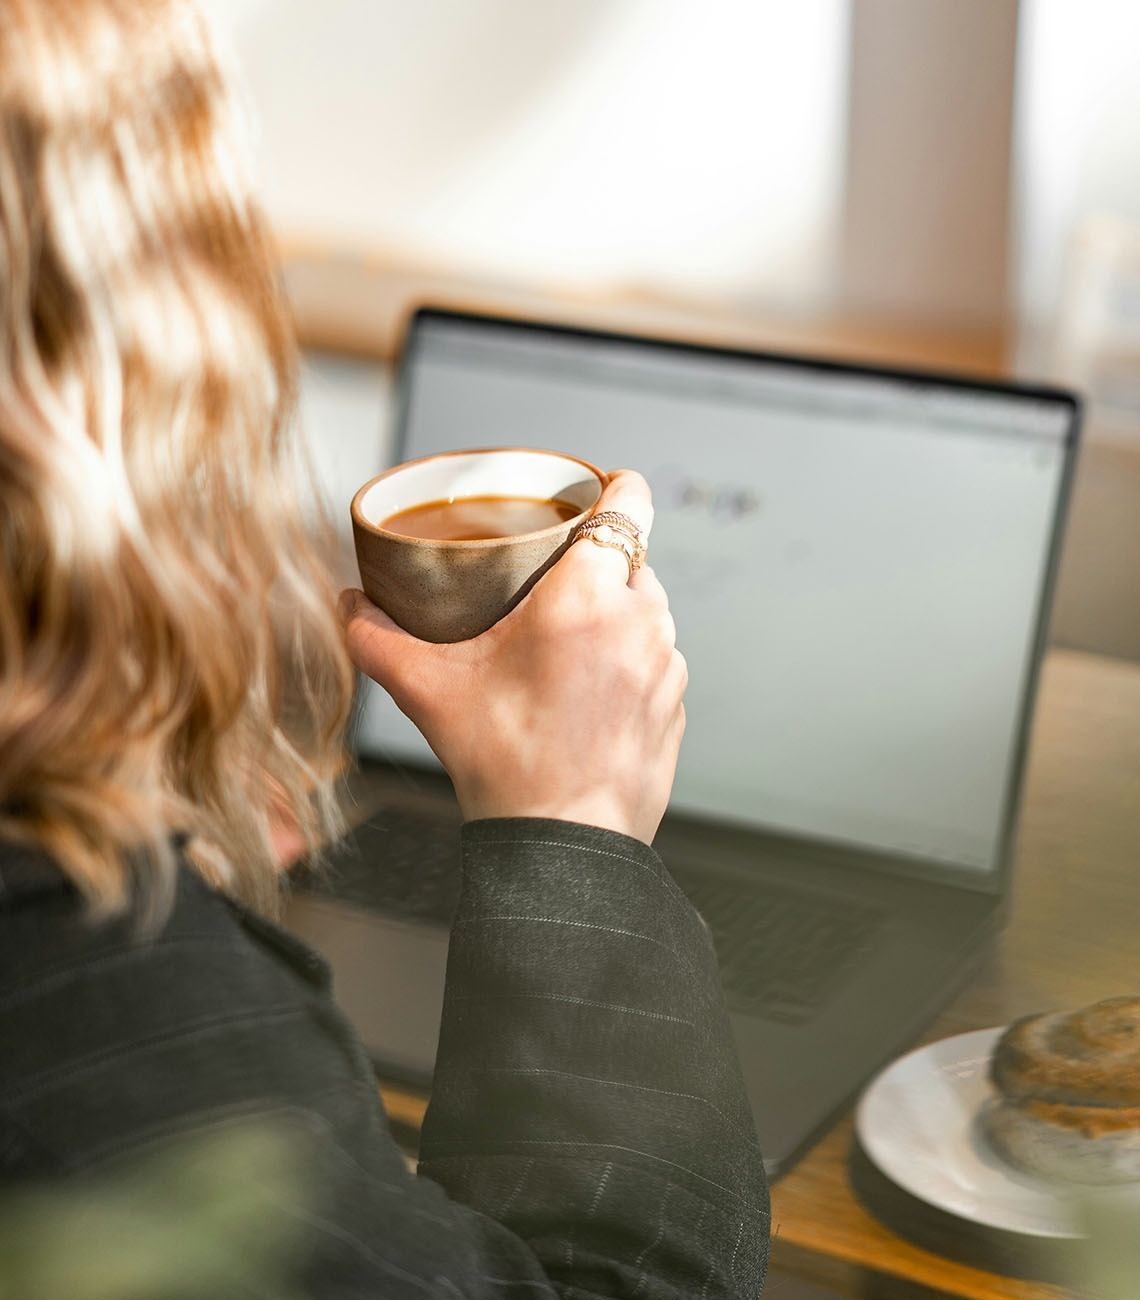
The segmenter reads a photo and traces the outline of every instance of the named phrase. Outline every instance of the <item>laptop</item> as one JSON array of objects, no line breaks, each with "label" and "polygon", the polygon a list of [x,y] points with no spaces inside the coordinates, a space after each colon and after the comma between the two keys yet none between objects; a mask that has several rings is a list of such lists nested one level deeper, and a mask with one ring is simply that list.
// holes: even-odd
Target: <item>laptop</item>
[{"label": "laptop", "polygon": [[[607,468],[636,466],[651,482],[656,510],[649,560],[667,589],[690,675],[686,730],[671,804],[655,847],[713,929],[733,1028],[769,1174],[779,1176],[885,1061],[906,1048],[967,977],[1005,914],[1028,734],[1077,443],[1080,406],[1070,393],[682,343],[427,308],[411,319],[399,368],[392,463],[464,447],[519,445],[562,449]],[[355,738],[382,804],[338,855],[331,877],[294,897],[288,924],[331,957],[339,995],[383,1075],[429,1085],[437,1039],[449,916],[458,891],[457,807],[428,746],[377,686],[365,686]]]}]

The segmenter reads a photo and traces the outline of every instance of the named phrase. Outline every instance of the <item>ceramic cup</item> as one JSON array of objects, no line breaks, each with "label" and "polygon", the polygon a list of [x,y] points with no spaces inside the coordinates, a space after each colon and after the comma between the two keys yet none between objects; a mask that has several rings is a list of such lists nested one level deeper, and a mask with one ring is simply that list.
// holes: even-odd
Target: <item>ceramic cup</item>
[{"label": "ceramic cup", "polygon": [[[574,530],[595,508],[605,482],[601,471],[579,458],[542,450],[497,448],[446,453],[398,465],[366,483],[355,495],[351,508],[355,547],[364,593],[399,625],[423,641],[451,642],[469,639],[488,629],[511,609],[569,545]],[[536,532],[475,541],[414,538],[384,529],[383,522],[397,513],[430,502],[482,496],[558,498],[580,508],[573,518]]]}]

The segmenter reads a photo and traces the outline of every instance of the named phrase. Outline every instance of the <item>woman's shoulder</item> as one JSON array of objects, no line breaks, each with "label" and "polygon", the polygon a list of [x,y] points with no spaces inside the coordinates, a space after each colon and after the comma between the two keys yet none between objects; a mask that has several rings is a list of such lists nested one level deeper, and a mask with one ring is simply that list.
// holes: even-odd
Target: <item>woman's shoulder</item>
[{"label": "woman's shoulder", "polygon": [[139,997],[146,996],[151,977],[161,970],[168,995],[182,970],[200,974],[207,963],[243,967],[247,977],[259,972],[327,987],[329,971],[322,959],[279,927],[212,888],[179,856],[177,871],[167,889],[143,890],[127,909],[105,918],[92,913],[79,891],[44,851],[0,838],[0,1010],[18,988],[28,997],[37,986],[99,985],[128,969],[139,977]]},{"label": "woman's shoulder", "polygon": [[[245,1108],[280,1094],[308,1103],[319,1091],[305,1073],[315,1037],[328,1017],[327,969],[321,960],[275,926],[229,901],[182,862],[172,900],[156,921],[144,904],[101,920],[46,855],[0,842],[0,1176],[4,1168],[4,1133],[33,1134],[37,1150],[24,1159],[29,1171],[80,1166],[174,1126],[198,1122],[220,1110]],[[344,1070],[316,1063],[343,1082]]]},{"label": "woman's shoulder", "polygon": [[[187,869],[179,856],[177,869],[166,884],[143,888],[141,873],[139,890],[126,906],[108,915],[93,911],[74,882],[43,848],[0,837],[0,932],[4,937],[0,950],[9,956],[24,937],[44,960],[80,955],[85,949],[94,952],[108,946],[158,944],[177,936],[188,922],[199,927],[204,923],[220,931],[234,925],[223,900]],[[21,954],[19,964],[27,970],[27,956]],[[7,963],[0,961],[0,983]]]},{"label": "woman's shoulder", "polygon": [[13,910],[33,898],[65,894],[72,888],[64,875],[41,849],[0,837],[0,912]]}]

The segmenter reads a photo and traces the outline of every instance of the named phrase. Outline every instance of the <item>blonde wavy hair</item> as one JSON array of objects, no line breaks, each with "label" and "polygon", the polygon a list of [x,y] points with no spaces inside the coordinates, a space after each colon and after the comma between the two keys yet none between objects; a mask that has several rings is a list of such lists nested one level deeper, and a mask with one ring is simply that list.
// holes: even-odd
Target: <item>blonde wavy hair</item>
[{"label": "blonde wavy hair", "polygon": [[43,847],[101,914],[124,907],[138,891],[171,898],[178,838],[209,883],[270,911],[278,892],[275,837],[282,827],[311,847],[339,826],[334,795],[352,686],[326,565],[305,519],[295,427],[296,349],[263,221],[250,193],[242,113],[203,14],[187,0],[0,0],[0,836]]}]

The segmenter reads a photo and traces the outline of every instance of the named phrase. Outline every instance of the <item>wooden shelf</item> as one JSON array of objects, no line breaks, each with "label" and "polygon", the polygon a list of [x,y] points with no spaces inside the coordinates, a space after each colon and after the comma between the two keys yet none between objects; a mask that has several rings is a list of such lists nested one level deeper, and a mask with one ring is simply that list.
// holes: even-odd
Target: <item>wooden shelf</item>
[{"label": "wooden shelf", "polygon": [[304,346],[389,361],[396,355],[407,317],[420,304],[490,312],[737,347],[796,352],[854,361],[971,373],[996,378],[1006,373],[1007,341],[1002,330],[955,330],[925,324],[855,318],[838,313],[794,316],[754,310],[713,299],[683,299],[634,290],[580,293],[569,288],[490,279],[459,270],[415,265],[381,253],[284,238],[279,242],[286,287]]}]

